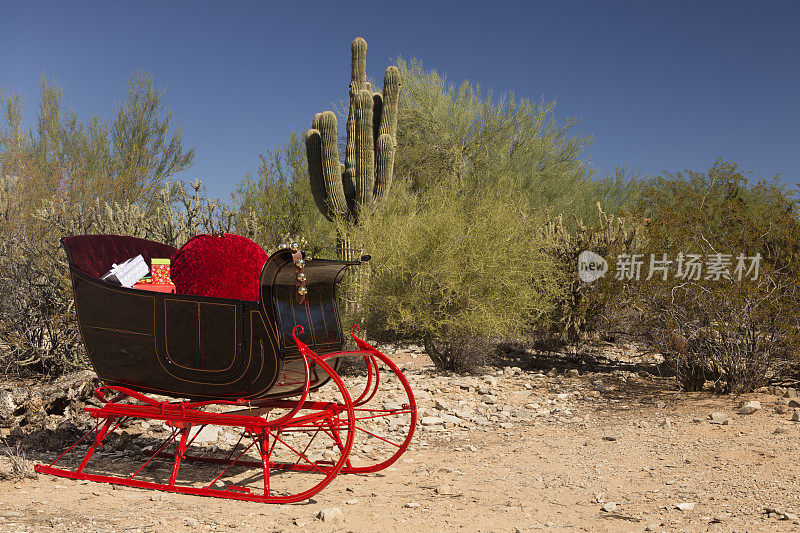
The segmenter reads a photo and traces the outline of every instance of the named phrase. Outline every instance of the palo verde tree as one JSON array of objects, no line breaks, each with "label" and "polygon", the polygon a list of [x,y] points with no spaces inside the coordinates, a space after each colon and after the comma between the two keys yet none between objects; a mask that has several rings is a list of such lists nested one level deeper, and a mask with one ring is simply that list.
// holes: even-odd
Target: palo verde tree
[{"label": "palo verde tree", "polygon": [[[187,233],[193,233],[205,211],[215,216],[221,211],[218,203],[208,202],[200,195],[198,182],[194,198],[179,185],[169,184],[168,180],[191,165],[195,149],[184,147],[180,129],[173,126],[171,113],[162,106],[162,93],[148,76],[136,75],[128,82],[127,91],[114,116],[107,120],[95,115],[84,122],[63,106],[60,86],[42,79],[38,118],[30,130],[23,129],[23,97],[0,90],[0,255],[0,346],[0,372],[25,369],[43,372],[58,372],[86,365],[74,316],[74,306],[64,254],[59,245],[59,237],[87,233],[119,233],[145,237],[180,245]],[[178,219],[180,204],[186,205],[186,214]]]},{"label": "palo verde tree", "polygon": [[335,113],[331,111],[316,114],[306,135],[306,147],[311,191],[317,207],[328,220],[345,222],[345,230],[340,232],[339,249],[345,258],[352,254],[346,227],[357,224],[364,210],[375,206],[385,198],[391,186],[393,173],[399,97],[401,82],[399,70],[392,65],[385,70],[383,93],[373,92],[366,76],[366,41],[359,37],[351,45],[352,55],[349,111],[346,128],[347,139],[344,164],[340,163],[338,145],[338,123]]}]

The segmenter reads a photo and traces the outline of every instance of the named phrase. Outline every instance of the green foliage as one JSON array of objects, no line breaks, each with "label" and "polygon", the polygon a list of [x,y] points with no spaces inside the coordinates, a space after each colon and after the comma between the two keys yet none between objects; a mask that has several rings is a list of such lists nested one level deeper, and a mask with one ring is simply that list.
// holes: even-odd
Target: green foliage
[{"label": "green foliage", "polygon": [[232,230],[233,212],[217,201],[205,198],[198,180],[192,184],[193,192],[187,192],[183,184],[167,185],[149,199],[147,206],[130,202],[102,203],[98,200],[84,204],[76,212],[71,204],[61,199],[44,199],[40,207],[27,224],[8,223],[0,227],[0,302],[4,311],[0,320],[0,342],[4,347],[0,360],[0,371],[25,369],[47,373],[58,373],[85,367],[86,363],[74,314],[74,305],[65,254],[58,243],[61,236],[91,233],[123,234],[156,240],[178,247],[195,234]]},{"label": "green foliage", "polygon": [[267,250],[275,249],[279,244],[288,240],[288,236],[294,236],[294,240],[300,240],[302,236],[314,244],[332,242],[335,237],[334,230],[316,208],[310,189],[305,150],[297,135],[293,133],[286,144],[260,157],[261,161],[256,177],[247,174],[236,186],[235,200],[237,212],[236,226],[239,233],[250,236]]},{"label": "green foliage", "polygon": [[543,229],[545,236],[555,242],[554,253],[562,273],[563,297],[549,319],[548,329],[558,334],[561,341],[576,342],[584,339],[600,327],[608,306],[619,297],[620,285],[614,281],[611,273],[593,283],[582,282],[578,277],[578,255],[584,251],[591,251],[607,259],[615,257],[619,254],[630,254],[636,252],[642,244],[644,229],[640,223],[607,214],[598,200],[596,224],[587,224],[576,217],[572,225],[568,225],[562,215],[547,222]]},{"label": "green foliage", "polygon": [[190,166],[194,157],[194,148],[183,148],[180,130],[171,127],[171,113],[165,110],[161,102],[163,91],[155,89],[151,79],[140,74],[129,81],[126,98],[119,106],[113,120],[107,121],[94,115],[85,123],[79,122],[74,112],[62,109],[62,88],[42,78],[38,120],[31,132],[24,132],[20,126],[22,118],[22,98],[5,94],[3,105],[7,126],[4,130],[3,164],[7,175],[14,176],[24,170],[26,180],[17,184],[18,192],[24,192],[20,199],[29,216],[38,206],[38,199],[47,192],[71,199],[75,205],[98,198],[109,201],[140,201],[153,195],[165,180]]},{"label": "green foliage", "polygon": [[[764,180],[750,186],[735,163],[718,161],[706,172],[686,171],[653,179],[644,189],[638,209],[641,216],[648,218],[648,245],[643,253],[667,254],[673,261],[667,281],[656,279],[637,284],[632,293],[634,305],[642,309],[640,328],[648,332],[653,343],[663,351],[675,369],[681,386],[688,390],[700,390],[707,379],[715,381],[718,391],[747,392],[761,385],[797,354],[799,317],[800,229],[797,204],[792,195],[775,180]],[[677,277],[677,268],[687,266],[677,262],[678,253],[699,255],[703,261],[722,253],[727,259],[729,276],[716,279],[705,270],[695,279]],[[736,274],[740,253],[743,258],[761,257],[759,274]],[[744,266],[749,269],[752,261],[745,259]]]},{"label": "green foliage", "polygon": [[126,100],[122,103],[110,124],[95,116],[85,124],[79,122],[73,113],[61,110],[61,90],[43,80],[39,118],[36,127],[28,133],[21,128],[22,112],[21,98],[3,93],[1,100],[6,124],[0,132],[0,303],[0,370],[60,372],[86,366],[74,315],[74,305],[65,254],[59,244],[59,237],[87,233],[115,233],[144,237],[178,246],[199,232],[231,231],[235,214],[217,200],[206,198],[199,180],[192,183],[189,192],[183,183],[169,183],[164,180],[190,165],[194,151],[183,149],[179,132],[169,134],[171,117],[160,104],[161,92],[154,89],[148,78],[138,77],[131,80]]},{"label": "green foliage", "polygon": [[313,118],[312,127],[306,134],[306,143],[311,191],[321,213],[332,222],[338,216],[356,224],[364,209],[373,207],[384,199],[391,187],[395,154],[398,107],[401,79],[398,69],[390,65],[385,71],[383,93],[372,91],[366,76],[366,41],[359,37],[354,40],[351,46],[352,53],[349,113],[346,128],[346,150],[344,166],[340,163],[338,147],[338,123],[335,114],[331,111],[319,113]]},{"label": "green foliage", "polygon": [[418,61],[407,62],[401,59],[397,63],[404,82],[398,122],[398,148],[395,163],[397,177],[408,181],[412,190],[419,193],[440,182],[443,176],[453,177],[464,191],[473,190],[478,195],[489,189],[499,189],[526,199],[530,212],[545,213],[572,213],[581,218],[591,217],[597,200],[586,156],[586,149],[591,142],[590,138],[573,135],[575,120],[569,119],[562,125],[553,116],[555,102],[533,103],[525,99],[517,100],[512,93],[495,99],[491,91],[483,97],[479,86],[464,82],[457,88],[435,71],[426,71]]},{"label": "green foliage", "polygon": [[640,198],[647,180],[640,172],[631,170],[625,165],[616,165],[612,172],[601,178],[594,180],[593,184],[595,201],[599,202],[603,210],[607,213],[619,215],[626,215],[631,213],[639,203]]},{"label": "green foliage", "polygon": [[452,344],[464,339],[510,337],[521,338],[526,324],[535,323],[552,311],[558,294],[556,265],[549,253],[550,242],[537,236],[543,220],[529,214],[524,203],[489,189],[479,196],[460,188],[456,181],[442,181],[439,185],[429,187],[424,196],[398,188],[382,210],[365,219],[356,236],[373,255],[367,310],[367,324],[373,334],[425,340],[429,355],[440,368],[463,370],[461,354],[452,351]]}]

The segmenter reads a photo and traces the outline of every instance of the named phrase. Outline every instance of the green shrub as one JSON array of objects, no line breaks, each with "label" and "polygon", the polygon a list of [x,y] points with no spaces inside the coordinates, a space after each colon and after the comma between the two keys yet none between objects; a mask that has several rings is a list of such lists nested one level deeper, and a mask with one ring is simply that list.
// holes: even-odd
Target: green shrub
[{"label": "green shrub", "polygon": [[[639,328],[647,332],[653,345],[662,350],[674,368],[681,387],[688,390],[700,390],[707,380],[715,381],[717,391],[747,392],[763,384],[771,376],[778,374],[797,354],[800,308],[798,277],[800,270],[800,228],[797,205],[790,193],[775,180],[749,185],[735,164],[718,161],[706,173],[688,172],[667,175],[653,180],[645,187],[638,209],[640,216],[649,218],[644,258],[653,253],[660,258],[665,252],[672,261],[666,281],[659,277],[631,284],[632,304],[641,310]],[[700,276],[678,277],[678,267],[687,272],[686,262],[678,263],[678,253],[698,255],[701,260],[720,259],[727,263],[728,278],[704,270]],[[740,253],[745,270],[752,265],[751,257],[761,257],[758,277],[737,270]]]},{"label": "green shrub", "polygon": [[[179,247],[195,233],[232,230],[235,214],[217,200],[206,198],[199,180],[192,183],[188,192],[184,184],[165,181],[191,164],[194,150],[183,148],[179,131],[170,132],[170,114],[160,105],[161,92],[154,89],[149,79],[138,76],[131,81],[126,99],[119,107],[116,116],[108,123],[95,116],[85,125],[61,109],[61,90],[43,80],[40,113],[35,130],[23,132],[21,98],[3,94],[0,104],[6,123],[0,132],[0,308],[0,371],[30,371],[58,373],[87,365],[74,316],[74,305],[66,258],[59,244],[60,237],[88,233],[116,233],[148,238]],[[259,230],[257,224],[249,224],[254,234]]]},{"label": "green shrub", "polygon": [[613,258],[622,253],[633,253],[642,244],[643,228],[641,224],[605,213],[599,202],[597,203],[597,224],[586,224],[576,217],[572,225],[565,223],[563,215],[547,222],[543,230],[544,234],[555,242],[553,252],[562,274],[563,296],[549,318],[548,331],[540,333],[556,333],[562,342],[578,342],[598,330],[608,308],[613,308],[622,288],[613,278],[613,271],[609,271],[604,277],[592,283],[582,282],[578,276],[578,257],[582,251],[591,251],[603,257],[613,265]]},{"label": "green shrub", "polygon": [[[398,147],[395,161],[396,177],[407,181],[413,191],[421,191],[440,182],[444,177],[457,179],[464,191],[493,187],[518,196],[532,213],[573,213],[580,218],[592,217],[597,197],[597,184],[593,182],[586,151],[592,138],[575,134],[576,119],[568,119],[562,124],[554,116],[555,102],[533,102],[508,94],[495,98],[492,93],[482,94],[480,87],[465,81],[457,87],[433,70],[428,71],[417,61],[408,62],[400,59],[396,61],[403,80],[398,121]],[[610,187],[604,187],[610,194],[614,194]]]},{"label": "green shrub", "polygon": [[551,312],[559,295],[558,270],[549,252],[552,243],[539,232],[543,219],[529,215],[525,202],[504,197],[491,187],[476,191],[462,190],[456,182],[443,181],[439,185],[429,187],[424,195],[416,195],[397,187],[383,209],[364,221],[357,236],[372,255],[366,322],[372,335],[424,340],[427,352],[439,369],[464,370],[468,350],[479,338],[523,338],[527,324],[536,323]]}]

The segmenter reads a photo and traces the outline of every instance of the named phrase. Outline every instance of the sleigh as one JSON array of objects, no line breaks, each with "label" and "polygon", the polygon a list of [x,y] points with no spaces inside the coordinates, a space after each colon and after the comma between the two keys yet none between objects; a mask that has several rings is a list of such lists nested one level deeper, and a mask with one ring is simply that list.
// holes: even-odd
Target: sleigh
[{"label": "sleigh", "polygon": [[[357,349],[344,350],[346,340],[341,329],[336,290],[345,270],[360,263],[306,258],[298,249],[283,249],[270,256],[260,273],[259,302],[144,291],[113,285],[99,279],[115,263],[140,254],[146,259],[173,256],[175,247],[129,236],[87,235],[61,239],[69,261],[79,327],[89,359],[103,385],[95,391],[96,403],[86,407],[94,426],[49,465],[36,465],[37,472],[78,479],[174,492],[273,503],[289,503],[307,499],[326,487],[339,473],[372,473],[392,465],[411,443],[417,417],[413,393],[401,370],[385,355],[358,337],[356,325],[349,331]],[[357,369],[345,379],[337,372],[345,366]],[[149,426],[152,439],[138,435]]]}]

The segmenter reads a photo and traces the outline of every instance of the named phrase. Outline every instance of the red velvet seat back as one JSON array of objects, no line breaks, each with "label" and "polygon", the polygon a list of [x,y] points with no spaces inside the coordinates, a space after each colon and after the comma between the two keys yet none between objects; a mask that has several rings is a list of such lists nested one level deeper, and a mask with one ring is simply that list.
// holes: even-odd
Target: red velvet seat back
[{"label": "red velvet seat back", "polygon": [[118,235],[81,235],[62,238],[61,241],[66,251],[69,263],[88,275],[98,278],[110,270],[113,263],[120,263],[137,255],[141,254],[149,266],[151,258],[169,258],[177,251],[175,247],[140,238]]}]

